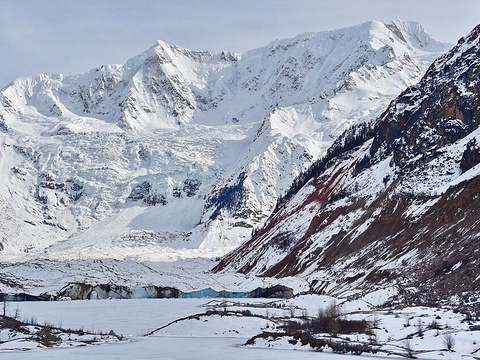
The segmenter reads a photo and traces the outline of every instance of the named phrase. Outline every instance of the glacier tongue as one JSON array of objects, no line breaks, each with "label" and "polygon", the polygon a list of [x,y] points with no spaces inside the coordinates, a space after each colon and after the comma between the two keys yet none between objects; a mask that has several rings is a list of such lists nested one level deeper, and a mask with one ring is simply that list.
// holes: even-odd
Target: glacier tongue
[{"label": "glacier tongue", "polygon": [[103,258],[146,260],[173,260],[182,258],[220,256],[246,240],[274,209],[278,196],[286,191],[294,178],[320,156],[344,129],[354,124],[375,119],[391,100],[406,87],[418,81],[432,60],[450,47],[430,38],[418,23],[395,21],[389,24],[370,22],[350,28],[318,33],[304,34],[292,39],[278,40],[265,47],[239,55],[226,52],[217,55],[202,51],[193,51],[159,42],[142,54],[121,65],[106,65],[83,74],[71,76],[46,74],[18,79],[0,92],[0,167],[2,171],[0,194],[0,219],[2,260],[13,261],[39,256],[52,259]]}]

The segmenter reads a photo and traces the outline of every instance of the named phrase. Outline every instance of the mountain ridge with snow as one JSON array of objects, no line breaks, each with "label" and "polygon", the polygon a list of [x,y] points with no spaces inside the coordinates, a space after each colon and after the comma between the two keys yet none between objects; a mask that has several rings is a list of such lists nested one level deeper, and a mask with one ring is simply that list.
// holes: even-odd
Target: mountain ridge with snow
[{"label": "mountain ridge with snow", "polygon": [[273,42],[265,47],[239,55],[226,52],[215,54],[172,46],[160,41],[142,54],[120,65],[106,65],[80,75],[43,75],[18,79],[1,91],[0,104],[1,167],[6,175],[1,181],[0,204],[3,258],[6,262],[41,257],[60,260],[98,258],[170,260],[195,256],[218,256],[241,244],[261,225],[274,209],[278,197],[287,191],[293,179],[323,154],[336,136],[351,125],[375,119],[392,98],[419,79],[431,61],[449,47],[430,38],[419,24],[397,21],[387,24],[373,21],[350,28],[311,34]]}]

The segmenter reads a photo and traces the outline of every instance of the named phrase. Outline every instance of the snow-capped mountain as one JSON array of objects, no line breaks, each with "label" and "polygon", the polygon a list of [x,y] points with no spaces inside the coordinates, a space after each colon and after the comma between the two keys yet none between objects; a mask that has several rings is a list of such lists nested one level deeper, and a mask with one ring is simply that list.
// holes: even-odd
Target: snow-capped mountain
[{"label": "snow-capped mountain", "polygon": [[293,179],[324,154],[335,138],[348,127],[375,119],[396,95],[419,80],[433,59],[448,49],[449,45],[435,42],[418,23],[395,21],[389,24],[374,21],[350,28],[318,33],[304,34],[292,39],[280,40],[241,55],[225,52],[219,54],[185,49],[159,42],[142,54],[121,65],[106,65],[80,75],[69,76],[46,74],[18,79],[3,89],[0,96],[0,166],[0,219],[2,259],[8,261],[40,256],[53,259],[96,258],[171,259],[222,254],[245,241],[271,214],[279,197],[287,191]]},{"label": "snow-capped mountain", "polygon": [[300,177],[284,198],[280,200],[276,210],[257,235],[224,258],[215,271],[227,270],[270,277],[300,276],[309,279],[312,291],[335,293],[356,289],[369,289],[394,285],[399,293],[412,295],[411,300],[435,301],[446,296],[462,294],[468,302],[470,292],[480,287],[478,245],[480,230],[480,215],[477,200],[480,196],[480,131],[479,127],[480,111],[479,83],[480,75],[480,24],[450,51],[435,61],[418,84],[410,87],[392,102],[376,122],[352,127],[336,140],[325,156]]}]

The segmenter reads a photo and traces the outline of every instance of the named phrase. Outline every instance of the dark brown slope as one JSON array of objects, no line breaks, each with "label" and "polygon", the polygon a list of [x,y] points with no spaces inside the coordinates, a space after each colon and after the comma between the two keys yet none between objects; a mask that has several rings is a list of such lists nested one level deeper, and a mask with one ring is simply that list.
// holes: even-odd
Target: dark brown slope
[{"label": "dark brown slope", "polygon": [[479,84],[480,80],[480,25],[450,51],[434,62],[419,84],[408,89],[392,102],[376,124],[365,131],[351,130],[336,142],[325,159],[319,162],[298,182],[263,228],[249,241],[223,258],[214,271],[231,270],[265,276],[285,277],[299,274],[314,279],[312,291],[329,283],[332,292],[353,288],[371,288],[377,286],[396,285],[400,288],[413,287],[417,296],[428,286],[430,299],[468,291],[480,290],[480,183],[479,170],[475,167],[480,161],[478,122],[480,118]]}]

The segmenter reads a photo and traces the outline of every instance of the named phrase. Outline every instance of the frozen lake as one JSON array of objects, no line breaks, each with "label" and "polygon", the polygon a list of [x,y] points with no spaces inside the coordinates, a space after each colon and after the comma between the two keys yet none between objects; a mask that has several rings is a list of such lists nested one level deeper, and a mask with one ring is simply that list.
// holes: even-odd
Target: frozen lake
[{"label": "frozen lake", "polygon": [[14,312],[18,304],[21,318],[30,319],[33,315],[41,325],[46,321],[67,328],[77,329],[82,327],[86,330],[95,330],[108,331],[113,330],[118,334],[126,336],[141,336],[176,319],[205,311],[204,304],[208,303],[210,299],[127,299],[121,300],[114,299],[110,300],[90,300],[43,302],[11,302],[7,311]]},{"label": "frozen lake", "polygon": [[[59,359],[151,359],[176,360],[207,359],[211,360],[240,359],[258,360],[325,359],[338,359],[353,358],[350,356],[304,351],[258,349],[239,346],[245,342],[247,338],[227,337],[175,337],[159,336],[141,337],[145,334],[176,319],[205,311],[205,306],[211,299],[137,299],[135,300],[101,300],[54,302],[29,302],[9,303],[7,312],[14,312],[18,305],[21,318],[36,317],[40,324],[46,321],[67,328],[109,331],[113,329],[116,333],[126,335],[130,340],[117,344],[108,344],[84,347],[43,349],[37,351],[2,353],[1,360],[42,359],[54,360]],[[252,299],[251,302],[259,302],[259,299]],[[369,358],[363,355],[363,359]]]}]

